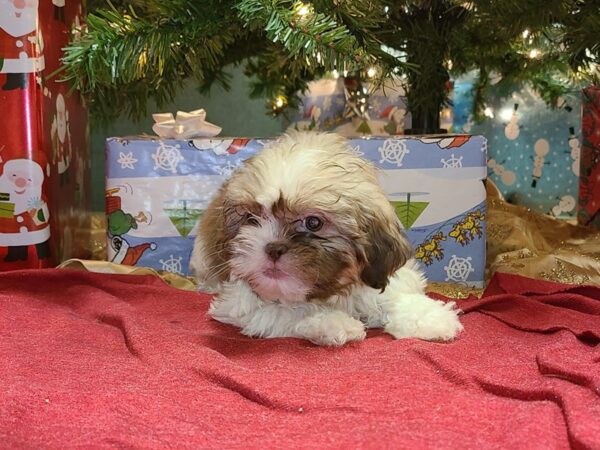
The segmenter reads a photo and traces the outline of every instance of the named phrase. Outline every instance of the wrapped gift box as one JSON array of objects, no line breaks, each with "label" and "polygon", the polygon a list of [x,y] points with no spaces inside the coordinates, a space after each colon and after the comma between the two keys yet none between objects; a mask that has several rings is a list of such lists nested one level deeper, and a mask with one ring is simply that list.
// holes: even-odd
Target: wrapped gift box
[{"label": "wrapped gift box", "polygon": [[61,82],[59,76],[50,77],[61,65],[62,49],[67,45],[72,33],[77,33],[83,23],[84,13],[81,1],[64,2],[4,1],[0,3],[0,103],[3,117],[0,126],[0,270],[42,267],[49,267],[68,257],[87,257],[86,218],[89,208],[87,184],[90,158],[88,153],[86,111],[75,94],[69,93],[69,85]]},{"label": "wrapped gift box", "polygon": [[[107,171],[106,194],[109,260],[118,263],[143,266],[186,274],[199,218],[218,188],[245,159],[260,151],[269,139],[224,138],[184,141],[134,137],[130,138],[111,138],[107,140]],[[375,163],[380,169],[381,182],[395,208],[420,261],[432,281],[449,281],[476,286],[483,285],[485,260],[485,213],[486,141],[482,136],[461,136],[394,138],[352,138],[349,143],[357,154]]]},{"label": "wrapped gift box", "polygon": [[453,95],[454,120],[453,131],[486,136],[489,142],[488,160],[489,176],[509,202],[529,207],[536,211],[567,219],[573,219],[577,213],[578,179],[580,170],[580,130],[581,126],[580,101],[578,97],[568,96],[560,100],[556,108],[550,108],[536,92],[527,87],[502,90],[493,88],[489,99],[485,119],[479,123],[474,122],[472,114],[473,100],[473,78],[468,76],[455,81]]},{"label": "wrapped gift box", "polygon": [[600,186],[600,87],[590,87],[583,90],[582,127],[582,143],[581,170],[579,184],[579,198],[578,223],[585,225],[593,225],[597,228],[600,228]]},{"label": "wrapped gift box", "polygon": [[411,117],[407,110],[405,93],[401,84],[390,80],[384,86],[374,89],[368,82],[363,86],[368,90],[367,111],[369,120],[365,121],[358,117],[349,110],[344,89],[344,77],[330,78],[310,82],[307,90],[301,97],[302,109],[293,116],[290,126],[291,129],[306,131],[318,130],[325,131],[332,131],[348,137],[357,137],[365,135],[373,135],[382,136],[403,134],[404,130],[411,127]]}]

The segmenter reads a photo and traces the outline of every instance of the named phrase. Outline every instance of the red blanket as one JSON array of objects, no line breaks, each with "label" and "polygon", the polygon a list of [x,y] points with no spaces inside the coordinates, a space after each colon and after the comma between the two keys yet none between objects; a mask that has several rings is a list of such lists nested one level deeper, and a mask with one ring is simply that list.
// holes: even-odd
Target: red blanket
[{"label": "red blanket", "polygon": [[0,448],[116,447],[121,448],[425,448],[600,448],[600,288],[571,287],[505,275],[496,275],[482,300],[462,300],[464,331],[454,343],[429,343],[411,339],[396,341],[379,331],[370,332],[366,341],[339,349],[323,348],[295,339],[254,340],[240,335],[237,330],[206,317],[209,296],[169,288],[161,280],[148,276],[113,276],[74,271],[50,270],[0,273]]}]

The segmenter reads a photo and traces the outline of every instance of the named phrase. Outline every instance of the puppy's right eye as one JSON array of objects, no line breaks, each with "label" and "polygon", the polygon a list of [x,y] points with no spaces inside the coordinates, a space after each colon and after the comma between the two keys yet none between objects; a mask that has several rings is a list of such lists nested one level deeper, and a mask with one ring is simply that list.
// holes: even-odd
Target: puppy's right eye
[{"label": "puppy's right eye", "polygon": [[258,226],[259,224],[259,222],[257,218],[251,214],[247,214],[245,220],[245,224],[247,224],[253,226]]}]

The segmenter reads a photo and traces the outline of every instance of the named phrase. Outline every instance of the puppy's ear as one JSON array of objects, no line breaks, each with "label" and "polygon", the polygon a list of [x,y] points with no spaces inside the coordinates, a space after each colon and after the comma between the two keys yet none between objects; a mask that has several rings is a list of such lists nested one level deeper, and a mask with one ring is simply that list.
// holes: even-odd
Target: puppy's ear
[{"label": "puppy's ear", "polygon": [[362,281],[370,287],[384,291],[389,281],[389,278],[412,257],[413,250],[410,244],[404,235],[399,222],[394,214],[393,218],[375,217],[368,221],[364,229],[366,233],[366,241],[363,249],[364,253],[364,267],[361,274]]},{"label": "puppy's ear", "polygon": [[195,277],[207,287],[213,287],[229,278],[229,268],[227,264],[229,257],[226,243],[233,237],[227,222],[227,207],[226,196],[227,184],[224,184],[202,215],[190,260],[190,270]]}]

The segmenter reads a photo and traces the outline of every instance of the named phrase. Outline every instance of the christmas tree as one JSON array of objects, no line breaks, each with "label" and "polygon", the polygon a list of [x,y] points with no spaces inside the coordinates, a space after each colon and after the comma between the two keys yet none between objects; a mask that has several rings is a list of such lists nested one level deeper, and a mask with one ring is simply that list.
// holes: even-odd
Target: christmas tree
[{"label": "christmas tree", "polygon": [[528,83],[551,105],[568,90],[580,84],[598,82],[597,63],[600,57],[600,0],[481,0],[467,1],[445,0],[318,0],[310,2],[283,0],[135,0],[110,3],[96,0],[90,3],[87,28],[75,31],[66,55],[64,77],[90,99],[93,113],[100,118],[110,118],[123,111],[134,117],[145,114],[148,99],[154,99],[159,106],[169,102],[186,79],[195,79],[204,91],[216,82],[227,87],[228,77],[225,68],[231,64],[245,64],[245,72],[254,79],[250,95],[270,98],[269,109],[275,115],[298,106],[298,95],[310,81],[328,74],[353,75],[379,82],[395,76],[405,83],[409,109],[413,118],[413,133],[439,132],[439,111],[448,102],[450,77],[476,70],[478,75],[475,85],[475,115],[481,114],[489,85]]}]

